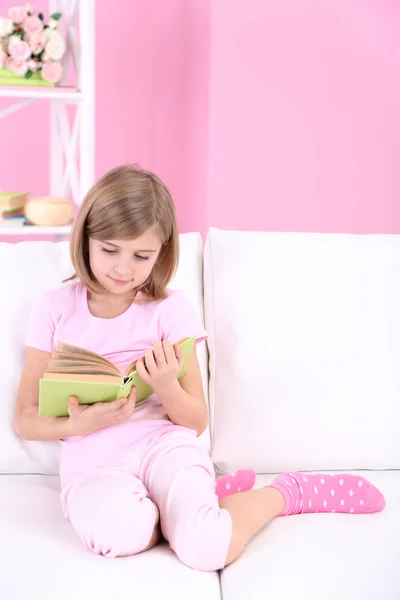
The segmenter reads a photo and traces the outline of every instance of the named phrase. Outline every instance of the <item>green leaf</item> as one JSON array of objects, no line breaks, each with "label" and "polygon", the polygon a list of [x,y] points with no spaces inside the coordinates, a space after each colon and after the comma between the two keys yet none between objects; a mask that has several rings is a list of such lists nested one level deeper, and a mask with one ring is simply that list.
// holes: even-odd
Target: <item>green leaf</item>
[{"label": "green leaf", "polygon": [[38,18],[43,21],[44,20],[44,16],[43,13],[40,12],[38,15]]},{"label": "green leaf", "polygon": [[30,79],[33,75],[33,71],[30,70],[29,69],[25,75],[25,77],[26,79]]},{"label": "green leaf", "polygon": [[55,20],[58,21],[62,18],[62,13],[58,12],[57,13],[53,13],[50,17],[50,18]]}]

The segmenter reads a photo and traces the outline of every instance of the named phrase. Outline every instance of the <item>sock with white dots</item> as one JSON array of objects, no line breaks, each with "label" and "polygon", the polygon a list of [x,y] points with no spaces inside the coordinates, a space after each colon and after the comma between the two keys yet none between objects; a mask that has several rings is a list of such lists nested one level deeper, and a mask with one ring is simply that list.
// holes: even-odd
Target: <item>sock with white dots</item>
[{"label": "sock with white dots", "polygon": [[285,498],[285,507],[280,516],[303,513],[329,512],[362,514],[378,512],[384,509],[385,500],[380,491],[363,477],[357,475],[341,474],[330,475],[302,473],[286,473],[276,478],[270,486],[280,491]]},{"label": "sock with white dots", "polygon": [[234,473],[221,476],[216,482],[215,492],[219,499],[221,500],[226,497],[234,494],[251,490],[254,487],[256,476],[255,472],[250,469],[243,469],[245,470],[240,470]]}]

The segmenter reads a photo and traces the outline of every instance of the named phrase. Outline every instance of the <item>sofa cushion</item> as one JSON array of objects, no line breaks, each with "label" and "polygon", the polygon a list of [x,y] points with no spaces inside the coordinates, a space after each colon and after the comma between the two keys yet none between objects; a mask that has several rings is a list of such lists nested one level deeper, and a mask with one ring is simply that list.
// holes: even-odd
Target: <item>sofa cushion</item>
[{"label": "sofa cushion", "polygon": [[[399,568],[400,540],[400,472],[359,472],[382,490],[387,500],[387,506],[383,512],[369,515],[314,514],[290,516],[276,519],[254,538],[238,561],[225,569],[221,575],[221,587],[224,600],[241,600],[245,597],[254,600],[263,600],[267,597],[276,600],[298,599],[322,600],[398,600],[400,596],[400,572]],[[271,482],[272,476],[257,477],[257,486],[266,485]]]},{"label": "sofa cushion", "polygon": [[387,235],[347,235],[246,232],[231,232],[212,229],[207,238],[205,258],[205,305],[210,355],[210,399],[213,425],[212,458],[222,472],[250,466],[261,473],[295,470],[400,468],[400,438],[398,431],[400,420],[400,284],[400,237]]},{"label": "sofa cushion", "polygon": [[59,497],[59,478],[52,476],[24,475],[0,475],[0,527],[2,542],[0,549],[0,598],[7,600],[24,600],[40,598],[44,600],[70,600],[74,598],[94,598],[98,600],[129,600],[136,598],[161,598],[171,600],[220,600],[219,573],[201,573],[184,566],[165,543],[151,550],[133,557],[110,559],[89,552],[83,547],[68,521],[63,517]]},{"label": "sofa cushion", "polygon": [[[2,379],[2,400],[0,404],[0,473],[34,473],[53,474],[58,472],[58,458],[59,454],[57,442],[26,442],[19,440],[12,430],[12,420],[19,379],[24,360],[25,350],[25,338],[30,311],[34,299],[44,291],[61,285],[61,281],[72,274],[68,243],[36,242],[31,241],[14,244],[4,242],[0,243],[0,257],[3,279],[6,283],[0,296],[0,360]],[[170,287],[184,290],[197,309],[203,319],[202,282],[202,242],[199,234],[182,234],[180,238],[181,256],[178,271]],[[198,349],[204,384],[207,392],[208,373],[206,344],[202,344]],[[204,445],[209,448],[209,435],[207,431],[203,436]]]}]

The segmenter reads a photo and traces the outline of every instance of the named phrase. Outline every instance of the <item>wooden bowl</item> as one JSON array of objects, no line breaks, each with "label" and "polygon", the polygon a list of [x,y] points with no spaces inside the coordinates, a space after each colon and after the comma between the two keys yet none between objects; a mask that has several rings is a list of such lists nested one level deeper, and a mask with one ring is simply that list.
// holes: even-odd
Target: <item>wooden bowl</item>
[{"label": "wooden bowl", "polygon": [[25,215],[27,219],[31,224],[39,226],[61,226],[69,224],[72,219],[72,208],[68,199],[48,196],[46,197],[39,197],[30,199],[25,206]]}]

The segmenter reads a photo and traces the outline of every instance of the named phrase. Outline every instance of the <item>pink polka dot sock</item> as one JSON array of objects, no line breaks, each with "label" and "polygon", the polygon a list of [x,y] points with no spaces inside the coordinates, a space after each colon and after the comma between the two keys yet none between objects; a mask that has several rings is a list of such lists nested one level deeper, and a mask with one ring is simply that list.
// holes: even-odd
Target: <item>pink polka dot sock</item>
[{"label": "pink polka dot sock", "polygon": [[280,491],[284,497],[286,505],[280,516],[303,513],[329,512],[362,514],[378,512],[384,509],[385,499],[379,490],[364,478],[358,475],[340,474],[331,475],[302,473],[286,473],[276,478],[270,486]]},{"label": "pink polka dot sock", "polygon": [[254,487],[256,476],[255,472],[250,469],[243,469],[245,470],[240,470],[234,473],[221,476],[216,482],[215,492],[219,499],[221,500],[226,497],[234,494],[251,490]]}]

